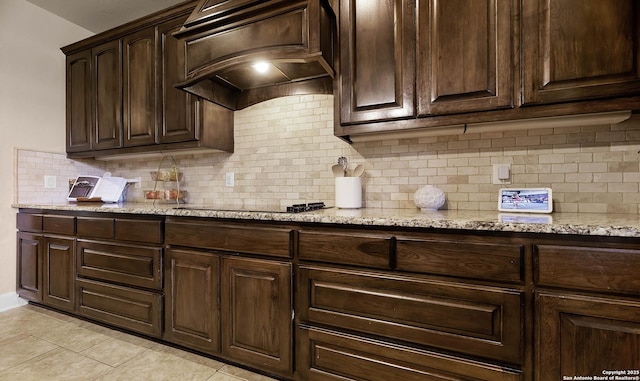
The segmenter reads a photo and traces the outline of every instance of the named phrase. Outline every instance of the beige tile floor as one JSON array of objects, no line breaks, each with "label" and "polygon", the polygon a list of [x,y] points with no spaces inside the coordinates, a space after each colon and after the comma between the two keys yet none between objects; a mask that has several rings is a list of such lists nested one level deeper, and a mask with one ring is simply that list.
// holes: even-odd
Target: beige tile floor
[{"label": "beige tile floor", "polygon": [[0,313],[0,381],[31,381],[75,380],[90,381],[140,380],[221,381],[275,381],[270,378],[202,356],[151,341],[32,305],[27,305]]}]

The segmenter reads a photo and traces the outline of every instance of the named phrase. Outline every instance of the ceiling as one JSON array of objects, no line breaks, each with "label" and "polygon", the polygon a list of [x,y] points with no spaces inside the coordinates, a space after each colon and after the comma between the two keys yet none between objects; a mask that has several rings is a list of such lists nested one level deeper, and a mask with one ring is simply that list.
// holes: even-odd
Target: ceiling
[{"label": "ceiling", "polygon": [[179,3],[185,2],[185,0],[25,0],[56,15],[97,34],[112,28],[169,7]]}]

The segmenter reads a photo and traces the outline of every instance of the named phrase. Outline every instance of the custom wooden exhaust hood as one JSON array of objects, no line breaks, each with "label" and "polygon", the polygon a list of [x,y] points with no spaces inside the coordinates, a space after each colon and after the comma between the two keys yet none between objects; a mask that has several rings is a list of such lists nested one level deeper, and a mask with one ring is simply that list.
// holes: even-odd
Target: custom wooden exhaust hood
[{"label": "custom wooden exhaust hood", "polygon": [[327,0],[274,0],[266,1],[244,0],[201,0],[176,36],[186,47],[186,79],[175,86],[232,110],[238,110],[269,99],[290,95],[305,94],[331,94],[333,90],[334,64],[336,37],[336,16]]}]

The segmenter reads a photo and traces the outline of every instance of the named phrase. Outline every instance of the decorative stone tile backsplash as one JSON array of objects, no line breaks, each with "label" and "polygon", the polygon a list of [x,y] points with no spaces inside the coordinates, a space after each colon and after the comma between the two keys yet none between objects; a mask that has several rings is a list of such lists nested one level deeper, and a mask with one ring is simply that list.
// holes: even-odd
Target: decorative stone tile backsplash
[{"label": "decorative stone tile backsplash", "polygon": [[[446,209],[495,211],[497,207],[497,191],[502,186],[491,184],[493,164],[507,163],[511,165],[512,177],[511,187],[550,187],[554,190],[555,211],[639,214],[640,196],[640,116],[615,125],[540,129],[392,140],[348,144],[333,135],[333,96],[309,95],[274,99],[235,113],[235,152],[180,156],[174,156],[184,175],[180,188],[188,191],[190,203],[199,204],[259,206],[285,206],[293,203],[319,201],[334,205],[334,178],[330,168],[340,156],[346,156],[352,164],[364,164],[366,169],[363,179],[364,207],[385,208],[414,208],[413,195],[422,185],[435,185],[446,192]],[[157,170],[162,158],[79,162],[66,159],[64,155],[19,150],[17,157],[17,199],[21,202],[43,202],[64,200],[65,192],[50,192],[42,187],[44,172],[57,174],[59,184],[80,173],[99,174],[107,170],[118,176],[143,179],[141,188],[129,190],[128,200],[143,201],[143,190],[155,188],[149,172]],[[234,173],[234,187],[225,187],[225,173]],[[173,184],[158,184],[161,189]]]}]

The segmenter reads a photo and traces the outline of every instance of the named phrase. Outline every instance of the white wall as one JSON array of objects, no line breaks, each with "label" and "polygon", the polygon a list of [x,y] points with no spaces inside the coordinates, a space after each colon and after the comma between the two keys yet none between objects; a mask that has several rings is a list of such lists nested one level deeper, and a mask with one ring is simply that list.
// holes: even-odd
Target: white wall
[{"label": "white wall", "polygon": [[61,153],[65,153],[65,57],[59,48],[92,35],[92,33],[23,0],[0,0],[0,295],[15,292],[16,253],[15,226],[15,210],[11,206],[14,201],[14,148],[22,148]]}]

